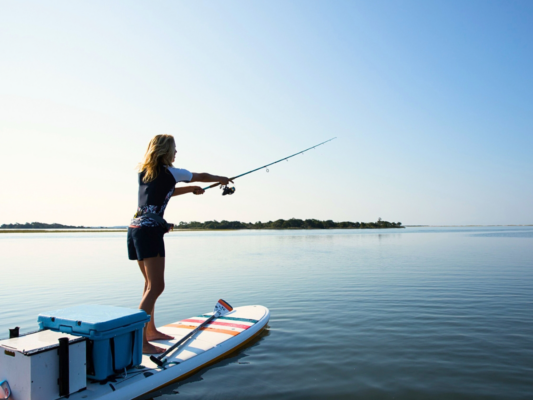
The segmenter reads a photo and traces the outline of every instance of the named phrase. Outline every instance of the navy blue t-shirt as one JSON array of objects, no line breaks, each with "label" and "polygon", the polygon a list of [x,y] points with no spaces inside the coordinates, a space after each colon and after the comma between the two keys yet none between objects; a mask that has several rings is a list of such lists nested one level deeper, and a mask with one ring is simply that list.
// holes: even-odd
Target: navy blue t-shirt
[{"label": "navy blue t-shirt", "polygon": [[[165,209],[174,191],[175,185],[179,182],[189,182],[192,178],[192,173],[187,170],[165,166],[160,169],[156,178],[148,183],[143,182],[145,171],[140,172],[138,175],[139,188],[138,195],[138,212],[143,214],[150,213],[155,213],[163,217]],[[132,219],[130,226],[145,226],[152,227],[158,225],[156,221],[145,216]]]}]

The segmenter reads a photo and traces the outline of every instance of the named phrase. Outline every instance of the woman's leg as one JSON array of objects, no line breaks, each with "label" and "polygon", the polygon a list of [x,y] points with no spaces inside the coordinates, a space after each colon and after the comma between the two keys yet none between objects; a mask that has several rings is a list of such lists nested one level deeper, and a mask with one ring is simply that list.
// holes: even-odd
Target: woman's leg
[{"label": "woman's leg", "polygon": [[[148,315],[153,315],[156,300],[160,296],[164,289],[164,277],[165,257],[153,257],[151,258],[146,258],[143,260],[146,283],[145,289],[139,308],[144,310]],[[147,354],[160,353],[164,352],[164,349],[153,345],[149,343],[147,338],[148,336],[147,328],[145,326],[143,340],[143,353]]]},{"label": "woman's leg", "polygon": [[[157,340],[170,340],[174,339],[174,337],[163,333],[157,330],[155,324],[155,303],[151,316],[151,318],[146,327],[145,336],[148,341]],[[139,266],[145,280],[143,294],[143,298],[147,290],[148,284],[148,279],[145,266],[143,261],[138,261]]]}]

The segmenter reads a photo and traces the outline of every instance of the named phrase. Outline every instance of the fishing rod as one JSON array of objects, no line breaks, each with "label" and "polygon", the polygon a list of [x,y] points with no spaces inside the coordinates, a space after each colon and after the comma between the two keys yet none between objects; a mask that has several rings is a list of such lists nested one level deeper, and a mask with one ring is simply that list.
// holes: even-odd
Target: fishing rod
[{"label": "fishing rod", "polygon": [[[336,137],[334,137],[304,150],[289,156],[276,161],[261,167],[252,170],[231,178],[228,180],[232,181],[243,176],[247,175],[275,164],[285,160],[287,160],[297,155],[302,154],[309,150],[313,149],[319,146],[336,139]],[[226,185],[220,186],[223,190],[222,195],[232,195],[235,191],[235,187],[229,187]],[[202,189],[205,190],[216,187],[220,185],[220,183],[216,183],[206,187]],[[267,171],[268,173],[268,168]]]}]

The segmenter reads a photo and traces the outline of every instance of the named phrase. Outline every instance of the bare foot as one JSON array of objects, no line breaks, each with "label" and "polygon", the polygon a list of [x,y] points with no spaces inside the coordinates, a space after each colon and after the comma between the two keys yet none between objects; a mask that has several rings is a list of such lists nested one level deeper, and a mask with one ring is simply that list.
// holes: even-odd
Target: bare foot
[{"label": "bare foot", "polygon": [[149,343],[145,344],[143,344],[143,354],[160,354],[165,352],[165,349],[160,347],[155,346]]},{"label": "bare foot", "polygon": [[156,330],[155,332],[146,333],[146,337],[148,341],[161,340],[170,340],[174,339],[174,337],[163,333],[159,331]]}]

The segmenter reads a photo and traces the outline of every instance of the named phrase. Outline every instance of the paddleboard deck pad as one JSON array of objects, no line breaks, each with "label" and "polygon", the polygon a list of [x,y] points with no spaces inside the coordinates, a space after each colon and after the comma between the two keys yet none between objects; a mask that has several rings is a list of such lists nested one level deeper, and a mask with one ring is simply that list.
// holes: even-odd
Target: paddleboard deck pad
[{"label": "paddleboard deck pad", "polygon": [[[169,385],[184,379],[208,365],[212,364],[252,341],[264,330],[269,320],[270,312],[266,307],[258,305],[237,307],[223,316],[214,319],[173,352],[165,357],[166,361],[164,365],[160,367],[150,360],[150,355],[143,355],[141,365],[124,371],[103,382],[87,380],[87,389],[69,395],[69,400],[118,400],[145,399],[150,398],[150,394],[157,395],[160,390]],[[173,340],[150,342],[160,347],[169,348],[214,314],[207,313],[198,315],[157,328],[162,332],[174,337]]]}]

